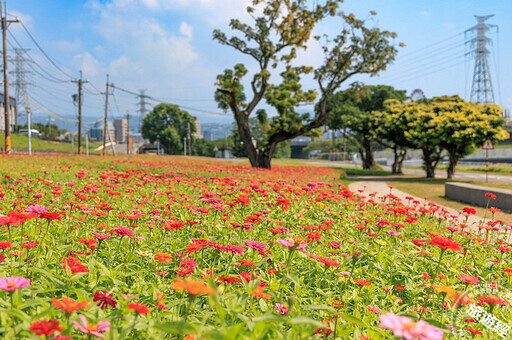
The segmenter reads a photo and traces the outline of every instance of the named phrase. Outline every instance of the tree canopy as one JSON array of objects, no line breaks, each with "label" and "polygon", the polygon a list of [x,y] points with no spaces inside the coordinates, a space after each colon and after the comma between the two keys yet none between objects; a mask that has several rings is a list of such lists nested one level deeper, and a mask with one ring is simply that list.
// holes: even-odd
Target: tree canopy
[{"label": "tree canopy", "polygon": [[[328,118],[329,113],[326,109],[326,102],[339,88],[342,84],[355,74],[362,73],[373,75],[384,69],[395,58],[396,50],[393,45],[394,33],[366,27],[364,21],[356,19],[354,15],[338,12],[342,0],[327,0],[311,9],[311,5],[304,0],[253,0],[247,11],[250,15],[251,22],[246,23],[236,19],[231,20],[230,27],[234,34],[230,37],[225,33],[217,29],[213,31],[213,38],[223,45],[229,46],[252,60],[257,70],[250,75],[244,64],[238,64],[217,76],[215,98],[220,108],[233,113],[240,137],[252,166],[270,169],[272,158],[276,150],[277,144],[305,134],[322,126]],[[265,131],[264,142],[259,146],[252,142],[253,134],[249,118],[263,100],[274,109],[273,116],[269,120],[269,128]],[[324,57],[323,63],[317,68],[305,65],[297,65],[297,50],[305,50],[310,39],[316,39],[322,46]],[[338,15],[340,19],[340,33],[334,37],[313,36],[316,25],[324,19]],[[312,114],[298,113],[299,105],[316,103],[319,109]],[[317,89],[302,89],[302,77],[312,76],[317,84]],[[251,91],[246,91],[245,86],[248,82]],[[273,77],[276,72],[281,78]],[[245,84],[245,77],[249,78]]]},{"label": "tree canopy", "polygon": [[421,149],[427,177],[434,177],[437,164],[441,160],[443,151],[447,152],[449,159],[448,178],[452,178],[457,164],[460,159],[467,156],[482,146],[485,140],[489,139],[493,142],[508,138],[508,133],[503,128],[505,121],[501,114],[502,110],[499,106],[491,104],[483,105],[467,102],[457,96],[442,96],[415,102],[400,103],[396,100],[390,100],[385,103],[385,111],[383,115],[395,121],[398,125],[397,129],[403,132],[405,138],[403,147],[411,147]]},{"label": "tree canopy", "polygon": [[191,136],[196,131],[195,120],[187,111],[182,110],[176,105],[162,103],[158,105],[143,119],[142,126],[142,134],[143,138],[147,139],[152,143],[158,141],[163,147],[166,153],[171,154],[175,154],[182,153],[184,148],[183,139],[187,136],[189,127]]},{"label": "tree canopy", "polygon": [[400,102],[406,99],[406,91],[396,90],[390,86],[381,85],[373,86],[366,86],[356,83],[346,90],[338,92],[329,98],[327,102],[327,111],[331,114],[327,123],[330,129],[342,129],[350,140],[355,144],[361,156],[363,168],[368,169],[375,168],[376,164],[373,156],[374,148],[378,141],[383,135],[379,133],[379,125],[383,119],[376,112],[384,109],[384,102],[389,99],[395,99]]}]

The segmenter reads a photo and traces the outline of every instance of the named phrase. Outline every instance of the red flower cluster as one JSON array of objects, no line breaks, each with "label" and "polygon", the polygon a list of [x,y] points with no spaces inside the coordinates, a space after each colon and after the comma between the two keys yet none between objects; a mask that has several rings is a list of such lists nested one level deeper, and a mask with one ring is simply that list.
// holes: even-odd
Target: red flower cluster
[{"label": "red flower cluster", "polygon": [[441,248],[442,249],[450,249],[454,251],[460,251],[461,249],[461,245],[455,241],[449,238],[445,237],[434,237],[430,239],[429,244],[431,246],[437,246]]},{"label": "red flower cluster", "polygon": [[[66,257],[60,262],[62,263],[66,263],[73,274],[85,272],[88,272],[88,269],[82,264],[78,258],[72,256]],[[63,266],[64,271],[65,270],[67,266]]]}]

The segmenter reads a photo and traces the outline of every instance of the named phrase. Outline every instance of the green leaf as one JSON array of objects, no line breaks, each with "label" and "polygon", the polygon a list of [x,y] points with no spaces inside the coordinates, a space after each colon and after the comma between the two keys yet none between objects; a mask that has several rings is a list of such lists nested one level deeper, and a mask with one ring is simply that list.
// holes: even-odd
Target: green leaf
[{"label": "green leaf", "polygon": [[341,313],[340,316],[344,319],[350,323],[355,324],[362,327],[367,328],[369,328],[369,326],[362,321],[362,320],[351,315],[345,313]]}]

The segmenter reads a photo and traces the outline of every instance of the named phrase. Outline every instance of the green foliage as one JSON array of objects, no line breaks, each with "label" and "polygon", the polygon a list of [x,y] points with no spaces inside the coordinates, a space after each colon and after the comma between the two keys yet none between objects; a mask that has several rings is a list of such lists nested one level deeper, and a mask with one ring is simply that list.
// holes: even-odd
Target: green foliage
[{"label": "green foliage", "polygon": [[195,139],[192,145],[192,154],[196,156],[214,157],[215,156],[215,152],[213,151],[215,146],[214,142],[206,140],[207,139]]},{"label": "green foliage", "polygon": [[187,112],[181,109],[176,105],[162,103],[154,107],[153,111],[148,114],[144,119],[142,125],[142,136],[147,139],[152,143],[158,141],[164,148],[167,154],[183,154],[183,140],[187,135],[189,126],[191,135],[196,131],[194,118]]},{"label": "green foliage", "polygon": [[[353,14],[339,13],[341,32],[335,37],[322,39],[318,36],[312,37],[312,33],[316,25],[326,18],[335,16],[342,0],[328,0],[312,7],[305,0],[254,0],[247,10],[253,22],[245,23],[237,19],[230,20],[230,27],[235,33],[231,38],[217,28],[213,33],[213,38],[222,44],[226,45],[251,58],[258,67],[252,75],[243,64],[238,64],[232,69],[226,69],[223,74],[217,75],[215,99],[222,110],[231,110],[237,123],[239,134],[252,166],[270,168],[270,161],[277,149],[278,144],[296,137],[305,135],[318,128],[327,120],[329,114],[325,109],[325,101],[350,77],[359,73],[375,74],[386,68],[387,64],[394,60],[396,50],[391,41],[395,38],[396,34],[376,28],[366,28],[364,21],[356,19]],[[324,63],[317,70],[310,66],[294,64],[299,49],[305,50],[311,38],[321,42],[325,56]],[[250,122],[250,117],[262,100],[266,101],[275,111],[271,118],[264,122],[258,118],[265,138],[262,143],[251,143],[255,133],[251,128],[254,124]],[[318,96],[319,100],[318,110],[314,115],[297,113],[297,109],[300,105],[314,103]],[[311,73],[319,85],[318,89],[302,89],[301,77]],[[279,70],[282,80],[274,84],[270,83],[273,70]],[[246,94],[243,83],[245,75],[249,77],[250,88],[252,93],[250,97]]]},{"label": "green foliage", "polygon": [[[47,139],[54,139],[63,134],[67,132],[67,129],[61,129],[55,124],[32,123],[31,125],[31,129],[33,129],[37,130],[42,133],[44,138]],[[21,129],[28,129],[28,124],[24,124],[26,125],[19,125],[17,128],[18,132]]]},{"label": "green foliage", "polygon": [[349,89],[334,94],[327,102],[327,109],[330,113],[330,117],[328,121],[328,126],[332,129],[342,129],[358,149],[362,159],[364,168],[374,168],[373,152],[375,145],[379,139],[378,133],[380,125],[381,115],[376,114],[376,111],[381,111],[384,107],[384,102],[389,99],[395,99],[399,102],[405,100],[406,96],[405,91],[397,90],[390,86],[381,85],[375,86],[365,86],[357,83],[352,85]]},{"label": "green foliage", "polygon": [[447,150],[450,160],[450,165],[448,169],[448,176],[452,176],[458,160],[472,153],[483,144],[486,139],[494,141],[506,139],[509,135],[503,128],[505,121],[501,114],[502,110],[498,105],[483,105],[467,102],[457,96],[441,96],[419,102],[400,103],[396,101],[386,102],[386,111],[390,116],[389,118],[399,122],[407,143],[422,150],[424,159],[424,166],[427,171],[427,177],[432,177],[443,150]]}]

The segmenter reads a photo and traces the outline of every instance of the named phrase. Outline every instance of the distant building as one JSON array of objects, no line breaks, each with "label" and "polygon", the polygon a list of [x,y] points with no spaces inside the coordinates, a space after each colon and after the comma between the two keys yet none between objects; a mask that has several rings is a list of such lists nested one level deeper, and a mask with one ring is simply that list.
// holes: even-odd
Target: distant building
[{"label": "distant building", "polygon": [[[12,132],[14,131],[14,127],[17,123],[17,115],[16,100],[14,97],[10,97],[10,131]],[[5,103],[4,95],[3,93],[0,93],[0,131],[1,133],[5,133],[5,110],[4,101]]]},{"label": "distant building", "polygon": [[124,143],[127,141],[128,129],[128,123],[127,119],[115,119],[113,125],[114,125],[115,133],[115,141],[119,143]]},{"label": "distant building", "polygon": [[213,132],[209,130],[205,130],[203,133],[203,138],[209,141],[213,141]]},{"label": "distant building", "polygon": [[[103,141],[103,134],[104,122],[103,120],[95,123],[93,127],[89,131],[89,136],[91,140],[96,141]],[[114,126],[110,120],[107,124],[107,135],[106,142],[110,142],[111,141],[115,142],[115,131]],[[109,137],[110,134],[110,139]]]},{"label": "distant building", "polygon": [[203,138],[201,134],[201,124],[198,118],[196,117],[194,117],[195,123],[196,131],[193,135],[193,137],[195,137],[197,139]]}]

